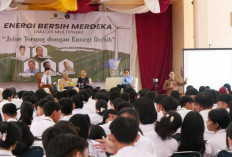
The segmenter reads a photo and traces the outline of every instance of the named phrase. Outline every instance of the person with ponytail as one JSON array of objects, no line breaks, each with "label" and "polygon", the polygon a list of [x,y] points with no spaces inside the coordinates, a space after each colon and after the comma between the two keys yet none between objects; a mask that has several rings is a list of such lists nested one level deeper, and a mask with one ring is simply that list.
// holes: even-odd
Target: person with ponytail
[{"label": "person with ponytail", "polygon": [[33,118],[33,113],[34,109],[33,104],[27,101],[26,101],[24,102],[23,102],[20,108],[20,116],[21,114],[19,121],[22,122],[23,122],[28,125],[31,125]]},{"label": "person with ponytail", "polygon": [[12,154],[12,150],[15,148],[16,144],[17,141],[20,136],[20,130],[17,125],[12,122],[0,122],[0,156],[6,156],[10,157],[15,156]]},{"label": "person with ponytail", "polygon": [[101,99],[97,101],[96,104],[96,113],[90,115],[90,118],[91,124],[95,125],[100,124],[102,124],[103,120],[103,114],[107,109],[107,102],[104,100]]}]

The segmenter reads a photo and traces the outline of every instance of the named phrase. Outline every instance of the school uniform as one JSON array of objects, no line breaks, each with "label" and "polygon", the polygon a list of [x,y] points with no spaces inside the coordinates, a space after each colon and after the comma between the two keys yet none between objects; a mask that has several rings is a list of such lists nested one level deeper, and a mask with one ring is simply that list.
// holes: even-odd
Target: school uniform
[{"label": "school uniform", "polygon": [[0,111],[2,118],[2,120],[4,120],[3,113],[2,114],[2,109],[3,105],[8,103],[12,103],[12,102],[5,99],[3,99],[0,103]]},{"label": "school uniform", "polygon": [[[187,114],[191,111],[193,110],[187,110],[187,109],[183,107],[184,108],[180,108],[179,111],[177,111],[180,115],[182,119],[182,123],[184,119]],[[181,133],[181,128],[177,128],[179,129],[175,132],[177,133]]]},{"label": "school uniform", "polygon": [[144,136],[139,133],[140,137],[136,143],[134,145],[135,148],[140,151],[144,152],[148,152],[152,154],[154,154],[155,157],[156,155],[156,151],[154,149],[154,145],[152,141],[150,141],[152,140]]},{"label": "school uniform", "polygon": [[96,112],[95,101],[94,99],[90,98],[89,98],[88,102],[84,102],[84,104],[83,109],[91,113],[92,114]]},{"label": "school uniform", "polygon": [[109,136],[110,133],[111,135],[111,132],[109,128],[109,127],[112,122],[113,121],[109,121],[109,122],[98,126],[102,127],[105,132],[107,137]]},{"label": "school uniform", "polygon": [[22,100],[22,99],[13,98],[11,102],[12,103],[16,105],[16,108],[20,108],[23,101]]},{"label": "school uniform", "polygon": [[178,150],[178,143],[175,139],[171,138],[167,138],[166,140],[162,140],[160,136],[156,133],[152,140],[154,144],[154,150],[156,151],[157,157],[169,157],[175,152]]},{"label": "school uniform", "polygon": [[124,147],[119,150],[118,151],[115,155],[109,156],[112,157],[157,157],[147,152],[143,152],[138,150],[134,147],[132,146],[127,146],[125,147]]},{"label": "school uniform", "polygon": [[9,118],[6,122],[17,122],[17,119],[13,118]]},{"label": "school uniform", "polygon": [[157,113],[157,121],[160,121],[163,116],[164,116],[162,111],[161,111]]},{"label": "school uniform", "polygon": [[0,157],[15,157],[12,153],[11,151],[5,150],[0,150]]},{"label": "school uniform", "polygon": [[67,116],[62,117],[61,116],[60,121],[69,121],[69,119],[74,115],[69,115]]},{"label": "school uniform", "polygon": [[41,137],[43,133],[47,128],[51,127],[55,124],[53,120],[49,117],[45,117],[40,120],[33,123],[32,124],[30,128],[30,129],[32,133],[35,137]]},{"label": "school uniform", "polygon": [[216,156],[219,151],[220,150],[227,149],[226,140],[226,130],[224,129],[220,129],[222,130],[217,131],[214,136],[211,137],[207,142],[211,147],[212,148],[212,152],[213,156]]},{"label": "school uniform", "polygon": [[99,115],[98,113],[94,113],[94,114],[89,115],[90,119],[92,125],[96,125],[103,122],[103,116]]},{"label": "school uniform", "polygon": [[208,130],[207,126],[208,114],[210,110],[211,112],[211,109],[205,109],[207,110],[203,110],[199,112],[201,115],[204,121],[205,129],[204,136],[204,140],[207,140],[210,139],[213,135],[214,137],[215,133],[211,131]]},{"label": "school uniform", "polygon": [[34,118],[33,117],[32,124],[34,123],[34,122],[42,120],[45,116],[46,115],[41,115],[43,116],[38,116]]},{"label": "school uniform", "polygon": [[95,149],[93,145],[98,144],[99,144],[99,143],[93,140],[89,139],[87,140],[88,144],[88,155],[91,155],[95,157],[107,157],[106,154],[107,153],[101,152],[101,149]]},{"label": "school uniform", "polygon": [[72,115],[79,114],[85,114],[89,115],[92,114],[88,111],[80,108],[76,108],[78,109],[74,109],[72,112]]}]

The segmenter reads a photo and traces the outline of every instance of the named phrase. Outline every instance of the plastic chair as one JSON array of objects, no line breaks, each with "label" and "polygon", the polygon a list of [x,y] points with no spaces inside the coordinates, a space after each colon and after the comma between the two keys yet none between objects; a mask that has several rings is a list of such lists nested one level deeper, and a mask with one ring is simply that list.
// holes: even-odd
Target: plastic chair
[{"label": "plastic chair", "polygon": [[35,146],[31,148],[26,152],[22,155],[20,156],[23,157],[43,157],[44,153],[43,148],[39,146]]},{"label": "plastic chair", "polygon": [[217,157],[232,157],[232,152],[230,151],[224,150],[222,150],[218,152]]},{"label": "plastic chair", "polygon": [[201,154],[199,152],[195,151],[183,151],[181,152],[174,152],[171,157],[201,157]]}]

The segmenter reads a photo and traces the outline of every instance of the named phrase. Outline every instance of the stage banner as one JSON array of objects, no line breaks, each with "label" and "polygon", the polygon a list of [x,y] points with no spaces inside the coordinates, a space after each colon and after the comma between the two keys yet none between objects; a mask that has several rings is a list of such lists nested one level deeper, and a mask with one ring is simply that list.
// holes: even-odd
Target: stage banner
[{"label": "stage banner", "polygon": [[81,70],[86,70],[88,77],[95,81],[105,81],[105,77],[116,76],[121,76],[124,69],[126,68],[130,69],[130,59],[132,40],[132,15],[113,12],[93,12],[86,14],[69,14],[53,11],[4,11],[0,12],[0,82],[36,81],[36,73],[43,73],[45,68],[51,68],[52,81],[57,81],[58,78],[61,78],[64,71],[68,73],[70,78],[75,78],[80,76]]}]

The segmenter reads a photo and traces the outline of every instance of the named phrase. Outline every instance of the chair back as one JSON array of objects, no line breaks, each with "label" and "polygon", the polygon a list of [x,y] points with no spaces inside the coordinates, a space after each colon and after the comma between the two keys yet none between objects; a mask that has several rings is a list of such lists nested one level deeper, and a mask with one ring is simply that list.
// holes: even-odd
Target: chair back
[{"label": "chair back", "polygon": [[220,152],[219,150],[217,157],[232,157],[232,152],[230,151],[225,150],[221,150]]},{"label": "chair back", "polygon": [[183,151],[181,152],[174,152],[171,157],[201,157],[201,154],[199,152],[195,151]]},{"label": "chair back", "polygon": [[19,157],[43,157],[44,153],[43,149],[41,149],[43,148],[39,146],[35,146],[31,148],[26,152],[22,155]]}]

